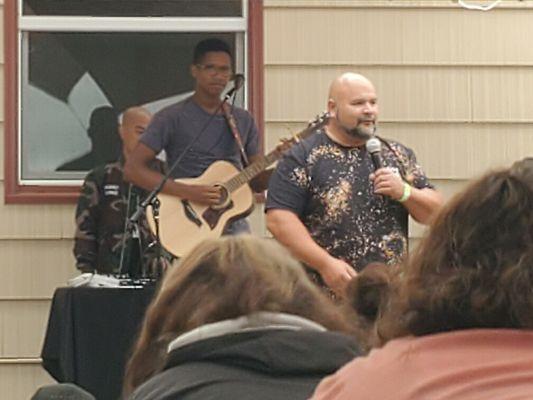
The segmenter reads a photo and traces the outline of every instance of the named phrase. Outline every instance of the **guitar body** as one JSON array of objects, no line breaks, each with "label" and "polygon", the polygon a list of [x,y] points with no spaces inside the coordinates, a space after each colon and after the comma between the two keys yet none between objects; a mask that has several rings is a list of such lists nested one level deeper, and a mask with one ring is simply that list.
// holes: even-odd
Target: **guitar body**
[{"label": "guitar body", "polygon": [[[217,238],[221,236],[225,226],[232,220],[246,216],[254,209],[253,194],[249,186],[245,184],[228,194],[227,204],[218,209],[183,200],[175,196],[160,193],[158,197],[160,203],[160,240],[164,248],[176,256],[181,257],[203,240]],[[229,178],[236,175],[240,172],[234,165],[226,161],[216,161],[202,175],[196,178],[178,179],[177,181],[189,184],[206,185],[222,185]],[[149,226],[156,233],[151,206],[147,210]]]}]

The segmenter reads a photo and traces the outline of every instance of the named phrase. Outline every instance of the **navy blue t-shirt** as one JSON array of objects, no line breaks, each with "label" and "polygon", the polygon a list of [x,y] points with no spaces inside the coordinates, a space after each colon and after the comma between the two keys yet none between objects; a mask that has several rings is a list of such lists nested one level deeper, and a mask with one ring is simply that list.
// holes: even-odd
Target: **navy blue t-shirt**
[{"label": "navy blue t-shirt", "polygon": [[[167,107],[155,114],[140,141],[152,149],[157,153],[164,149],[167,156],[167,164],[170,168],[176,159],[193,139],[199,137],[192,147],[185,155],[178,167],[173,173],[173,178],[187,178],[198,177],[214,162],[220,160],[229,161],[239,169],[242,169],[241,155],[234,137],[223,114],[217,114],[209,121],[212,116],[190,98]],[[259,138],[255,123],[251,115],[244,109],[233,107],[233,112],[245,151],[248,157],[259,154]]]},{"label": "navy blue t-shirt", "polygon": [[[373,262],[398,263],[407,251],[408,223],[408,213],[401,203],[384,196],[374,194],[369,176],[375,169],[365,146],[352,148],[343,147],[330,139],[322,129],[293,147],[279,163],[269,182],[266,209],[287,209],[297,214],[315,241],[332,255],[345,261],[358,271]],[[407,181],[417,188],[432,187],[423,171],[417,163],[413,151],[396,142],[388,141],[382,147],[382,157],[384,166],[401,171]]]}]

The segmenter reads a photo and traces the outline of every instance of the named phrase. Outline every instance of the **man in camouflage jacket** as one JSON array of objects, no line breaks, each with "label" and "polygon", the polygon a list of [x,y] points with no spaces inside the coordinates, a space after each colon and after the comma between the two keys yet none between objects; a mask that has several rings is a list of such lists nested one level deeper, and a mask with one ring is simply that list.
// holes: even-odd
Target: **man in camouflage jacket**
[{"label": "man in camouflage jacket", "polygon": [[[127,220],[134,212],[146,194],[143,190],[123,180],[123,167],[124,161],[137,143],[138,139],[150,121],[151,116],[145,109],[134,107],[125,111],[119,131],[123,144],[123,156],[119,161],[99,166],[89,172],[82,187],[76,211],[76,227],[74,251],[77,268],[83,272],[96,272],[106,274],[128,273],[133,276],[138,276],[143,272],[151,276],[158,273],[165,266],[166,262],[145,219],[141,218],[139,225],[139,234],[127,229]],[[142,263],[139,262],[142,256]]]}]

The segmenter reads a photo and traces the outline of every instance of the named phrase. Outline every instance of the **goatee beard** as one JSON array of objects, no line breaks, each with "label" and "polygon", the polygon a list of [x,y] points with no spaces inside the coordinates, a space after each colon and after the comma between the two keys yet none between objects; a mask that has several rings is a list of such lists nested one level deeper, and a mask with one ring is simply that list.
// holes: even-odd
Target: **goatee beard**
[{"label": "goatee beard", "polygon": [[370,139],[373,135],[373,132],[368,132],[370,131],[360,128],[362,127],[357,126],[354,128],[350,129],[346,129],[346,132],[352,137],[357,139],[366,140]]}]

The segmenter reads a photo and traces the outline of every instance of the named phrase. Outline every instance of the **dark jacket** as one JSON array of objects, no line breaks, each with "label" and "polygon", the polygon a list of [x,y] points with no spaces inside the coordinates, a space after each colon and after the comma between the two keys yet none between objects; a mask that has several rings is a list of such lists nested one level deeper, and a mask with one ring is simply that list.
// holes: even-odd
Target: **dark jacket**
[{"label": "dark jacket", "polygon": [[252,330],[237,332],[195,341],[171,351],[165,370],[151,378],[137,389],[130,400],[169,400],[248,399],[252,400],[307,399],[321,379],[334,372],[346,363],[360,354],[357,345],[352,338],[342,334],[327,331],[278,329]]},{"label": "dark jacket", "polygon": [[[119,161],[102,165],[90,171],[86,177],[82,187],[76,210],[76,231],[73,251],[76,259],[76,267],[83,272],[96,272],[104,274],[128,273],[132,275],[140,274],[139,252],[139,242],[129,234],[125,234],[126,228],[125,224],[126,218],[134,213],[138,204],[145,196],[145,191],[124,181],[123,176],[123,161]],[[152,272],[156,270],[158,263],[159,245],[149,246],[155,239],[144,217],[140,225],[140,231],[142,251],[142,264],[147,272]],[[122,257],[122,264],[128,268],[119,271]],[[162,254],[168,259],[168,254]]]}]

